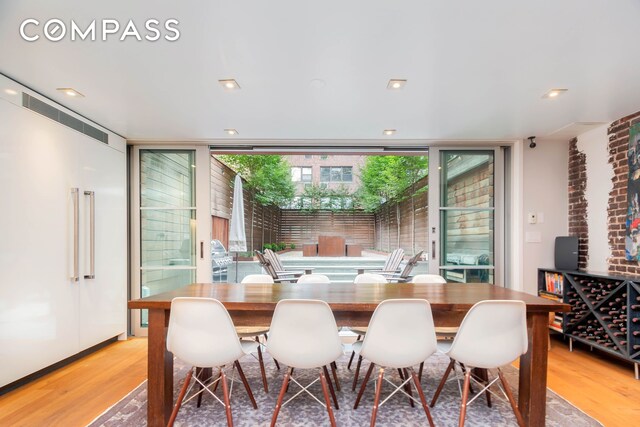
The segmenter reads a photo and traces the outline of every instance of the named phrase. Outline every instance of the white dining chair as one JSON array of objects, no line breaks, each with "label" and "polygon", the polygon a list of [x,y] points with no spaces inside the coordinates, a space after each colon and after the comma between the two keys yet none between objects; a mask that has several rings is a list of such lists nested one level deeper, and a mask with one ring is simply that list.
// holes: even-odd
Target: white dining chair
[{"label": "white dining chair", "polygon": [[[327,366],[339,358],[344,353],[338,332],[336,322],[330,307],[326,302],[318,300],[291,300],[280,300],[275,309],[272,320],[270,337],[267,343],[267,350],[272,356],[288,366],[272,418],[271,427],[275,426],[280,409],[304,391],[325,407],[328,413],[331,426],[335,426],[335,420],[330,401],[328,389],[328,375]],[[293,376],[294,369],[313,369],[320,368],[319,377],[306,386],[301,385]],[[324,404],[307,389],[319,379],[321,383],[324,397]],[[302,390],[283,403],[284,396],[290,381],[298,385]],[[333,400],[337,410],[339,404],[331,387]]]},{"label": "white dining chair", "polygon": [[[265,341],[268,339],[269,327],[267,326],[258,326],[256,327],[236,327],[236,332],[240,338],[250,338],[259,343],[256,350],[264,389],[267,394],[268,392],[268,385],[262,352],[262,345],[259,338],[264,335]],[[249,274],[242,279],[241,284],[274,284],[273,278],[267,274]],[[277,369],[280,369],[278,361],[274,360]]]},{"label": "white dining chair", "polygon": [[434,274],[421,274],[413,276],[409,283],[418,284],[447,284],[446,279],[440,275]]},{"label": "white dining chair", "polygon": [[[375,273],[363,273],[357,275],[354,279],[354,284],[380,284],[387,283],[387,279],[383,275]],[[360,341],[367,331],[367,327],[348,327],[348,330],[356,334],[356,341]],[[359,357],[356,368],[352,390],[355,391],[362,359],[363,358]],[[347,369],[350,369],[355,355],[354,350],[352,352],[347,365]]]},{"label": "white dining chair", "polygon": [[[171,305],[171,313],[166,340],[167,350],[192,367],[188,372],[167,425],[172,426],[185,397],[197,382],[200,386],[200,390],[189,397],[185,403],[206,391],[225,407],[228,427],[233,425],[229,391],[225,369],[231,366],[232,371],[231,382],[235,381],[233,371],[237,370],[254,408],[257,409],[257,404],[238,360],[256,349],[258,345],[255,341],[239,340],[232,321],[225,307],[217,300],[209,298],[183,298],[173,298]],[[218,368],[220,373],[216,380],[211,381],[193,375],[197,368]],[[223,400],[217,397],[210,388],[221,382],[223,393]],[[192,378],[196,381],[190,386]]]},{"label": "white dining chair", "polygon": [[386,278],[382,275],[377,273],[363,273],[357,275],[354,279],[354,284],[383,284],[388,282]]},{"label": "white dining chair", "polygon": [[[418,377],[413,367],[425,360],[436,352],[437,346],[433,319],[430,305],[428,301],[421,299],[393,299],[384,301],[378,305],[371,318],[368,329],[363,341],[354,344],[355,351],[364,358],[371,361],[354,405],[354,410],[357,409],[375,365],[379,367],[374,401],[371,419],[371,427],[375,425],[378,409],[390,398],[399,391],[409,397],[411,403],[416,402],[421,403],[430,425],[433,426],[433,421]],[[397,369],[401,379],[401,384],[397,386],[383,376],[387,368]],[[394,391],[380,403],[382,385],[383,379],[394,387]],[[411,380],[420,398],[419,402],[414,398],[411,392]]]},{"label": "white dining chair", "polygon": [[303,275],[298,278],[296,283],[310,283],[323,284],[327,284],[331,283],[331,281],[329,277],[325,275],[321,274],[307,274]]},{"label": "white dining chair", "polygon": [[[459,427],[464,425],[467,407],[479,396],[484,392],[488,391],[494,394],[490,387],[499,380],[502,384],[501,390],[511,406],[520,427],[524,427],[524,421],[515,401],[511,390],[500,368],[511,363],[527,351],[528,345],[526,318],[526,306],[523,301],[503,300],[490,300],[480,302],[474,305],[465,316],[453,341],[449,344],[444,344],[449,348],[444,352],[451,360],[431,402],[431,407],[435,405],[449,374],[454,370],[457,363],[465,366],[459,422]],[[471,380],[476,381],[472,374],[473,368],[490,369],[497,369],[498,377],[491,381],[486,380],[487,384],[477,382],[484,388],[468,401]]]}]

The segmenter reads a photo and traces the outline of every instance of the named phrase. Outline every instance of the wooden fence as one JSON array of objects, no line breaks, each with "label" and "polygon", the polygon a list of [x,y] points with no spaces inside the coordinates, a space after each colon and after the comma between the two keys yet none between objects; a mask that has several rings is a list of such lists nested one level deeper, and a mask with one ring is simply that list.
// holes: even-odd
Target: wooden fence
[{"label": "wooden fence", "polygon": [[404,198],[400,203],[388,202],[381,205],[379,209],[375,211],[375,249],[390,252],[397,248],[403,248],[407,254],[414,254],[421,250],[428,251],[428,177],[423,177],[413,187],[405,191]]},{"label": "wooden fence", "polygon": [[347,244],[359,244],[368,249],[374,248],[375,240],[375,214],[357,210],[353,211],[328,211],[322,210],[311,212],[296,210],[280,210],[280,242],[293,243],[298,247],[305,243],[318,242],[318,235],[337,235],[345,237]]}]

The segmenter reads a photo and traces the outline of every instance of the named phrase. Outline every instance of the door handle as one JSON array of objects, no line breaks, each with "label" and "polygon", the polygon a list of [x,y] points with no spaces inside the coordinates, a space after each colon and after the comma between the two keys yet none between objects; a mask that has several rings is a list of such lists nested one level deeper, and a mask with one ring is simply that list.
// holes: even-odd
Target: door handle
[{"label": "door handle", "polygon": [[434,239],[432,242],[432,254],[431,259],[436,259],[436,243]]},{"label": "door handle", "polygon": [[73,201],[73,273],[71,277],[71,280],[76,282],[79,281],[79,188],[71,188],[71,193]]},{"label": "door handle", "polygon": [[200,241],[200,259],[204,259],[204,241]]},{"label": "door handle", "polygon": [[90,271],[88,275],[84,275],[84,279],[95,279],[95,191],[84,191],[84,196],[89,196],[90,204],[89,222],[90,224],[89,236],[90,240],[89,247],[89,257]]}]

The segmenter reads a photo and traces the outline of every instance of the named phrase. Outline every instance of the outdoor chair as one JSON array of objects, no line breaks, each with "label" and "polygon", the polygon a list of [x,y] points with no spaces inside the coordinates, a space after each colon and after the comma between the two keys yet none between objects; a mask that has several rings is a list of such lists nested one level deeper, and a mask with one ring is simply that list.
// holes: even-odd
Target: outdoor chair
[{"label": "outdoor chair", "polygon": [[296,282],[298,277],[302,276],[304,272],[292,272],[294,271],[286,272],[282,271],[278,272],[269,260],[265,256],[265,255],[258,251],[254,251],[258,259],[260,264],[265,272],[272,277],[275,283],[280,283],[287,282],[289,283]]},{"label": "outdoor chair", "polygon": [[305,269],[305,271],[297,270],[298,271],[287,270],[284,266],[278,254],[274,252],[270,249],[265,249],[264,254],[265,258],[269,261],[276,271],[277,274],[282,274],[291,273],[297,276],[296,277],[300,276],[304,274],[311,274],[311,269]]},{"label": "outdoor chair", "polygon": [[[459,427],[464,425],[467,407],[481,394],[491,392],[490,387],[499,380],[502,384],[501,390],[511,406],[520,427],[524,427],[525,423],[514,398],[511,390],[500,368],[511,363],[526,352],[528,347],[526,312],[526,306],[523,301],[505,300],[493,300],[478,302],[468,311],[460,325],[458,333],[452,343],[439,346],[451,360],[442,379],[439,384],[430,406],[434,406],[451,371],[455,369],[456,362],[464,367],[464,381],[462,391],[462,399],[460,408]],[[473,368],[490,369],[497,369],[498,377],[489,382],[488,378],[482,378],[479,383],[472,374]],[[467,401],[472,379],[484,387],[471,400]]]},{"label": "outdoor chair", "polygon": [[[225,369],[231,369],[232,373],[231,381],[234,382],[234,371],[237,370],[248,395],[254,408],[257,409],[257,404],[238,360],[244,356],[256,350],[257,342],[238,339],[231,317],[221,302],[210,298],[173,298],[171,305],[171,315],[168,328],[166,345],[168,350],[192,367],[188,372],[168,422],[169,427],[173,425],[185,397],[197,382],[200,386],[199,390],[188,398],[185,403],[206,391],[225,407],[228,426],[233,426],[229,389]],[[204,379],[196,373],[215,367],[219,368],[219,375],[216,380],[211,381],[212,377]],[[210,387],[222,384],[223,400],[215,395]],[[196,381],[191,384],[191,378]]]},{"label": "outdoor chair", "polygon": [[416,266],[422,255],[423,251],[420,251],[411,257],[400,273],[390,273],[382,272],[378,273],[386,277],[389,282],[403,283],[409,281],[411,278],[411,273],[414,267]]},{"label": "outdoor chair", "polygon": [[396,249],[388,256],[382,269],[372,268],[371,269],[365,268],[357,268],[359,274],[363,274],[366,270],[372,273],[385,274],[391,274],[398,273],[400,265],[403,259],[404,254],[404,250],[400,248]]},{"label": "outdoor chair", "polygon": [[[280,409],[298,395],[305,392],[326,408],[331,426],[336,426],[329,395],[329,388],[337,410],[338,404],[332,384],[327,380],[329,376],[327,366],[331,364],[342,355],[343,351],[335,319],[330,307],[326,302],[318,300],[291,300],[279,300],[274,312],[271,325],[271,336],[267,343],[267,349],[272,356],[288,366],[278,398],[270,426],[275,426]],[[305,387],[293,378],[294,369],[319,369],[319,377]],[[324,403],[315,397],[308,388],[320,379],[324,398]],[[291,381],[298,385],[302,390],[283,403],[284,396]]]},{"label": "outdoor chair", "polygon": [[[359,355],[369,360],[370,364],[354,405],[354,410],[357,409],[375,365],[379,367],[370,426],[375,425],[378,410],[394,393],[401,392],[407,396],[412,406],[414,402],[421,403],[430,426],[434,425],[419,379],[413,367],[428,358],[436,352],[436,339],[432,314],[429,302],[422,299],[394,299],[381,302],[373,313],[365,339],[354,344],[354,348]],[[384,377],[386,368],[397,369],[402,383],[398,386]],[[383,380],[392,385],[395,390],[379,404]],[[420,399],[416,400],[412,395],[411,386],[412,380]],[[404,420],[398,420],[398,425]]]}]

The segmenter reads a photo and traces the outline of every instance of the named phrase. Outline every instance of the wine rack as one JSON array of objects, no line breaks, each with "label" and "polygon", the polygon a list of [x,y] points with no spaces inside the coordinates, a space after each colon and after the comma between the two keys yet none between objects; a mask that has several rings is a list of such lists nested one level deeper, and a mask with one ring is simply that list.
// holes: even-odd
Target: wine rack
[{"label": "wine rack", "polygon": [[569,313],[555,315],[550,321],[550,328],[570,338],[570,346],[577,341],[627,360],[634,363],[636,379],[639,379],[640,353],[640,277],[617,277],[583,271],[565,271],[545,269],[538,269],[538,296],[563,302],[570,305],[572,309]]}]

